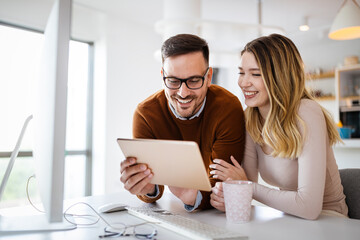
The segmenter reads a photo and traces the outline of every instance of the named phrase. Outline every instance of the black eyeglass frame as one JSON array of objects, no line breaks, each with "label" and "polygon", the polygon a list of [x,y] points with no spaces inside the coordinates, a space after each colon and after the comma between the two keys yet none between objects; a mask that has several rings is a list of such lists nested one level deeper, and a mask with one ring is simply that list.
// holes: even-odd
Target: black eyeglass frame
[{"label": "black eyeglass frame", "polygon": [[[175,77],[165,77],[164,75],[165,71],[162,67],[163,73],[163,80],[165,85],[168,89],[175,90],[180,89],[183,83],[185,83],[185,84],[188,89],[195,90],[202,88],[204,84],[205,78],[210,68],[209,66],[206,70],[204,75],[202,76],[192,76],[188,78],[184,79],[179,78]],[[200,87],[194,88],[189,87],[187,83],[187,81],[192,79],[194,78],[200,78],[202,79],[202,83]],[[166,79],[170,79],[168,78],[179,80],[180,82],[180,83],[179,87],[175,88],[171,88],[167,86],[166,81]]]}]

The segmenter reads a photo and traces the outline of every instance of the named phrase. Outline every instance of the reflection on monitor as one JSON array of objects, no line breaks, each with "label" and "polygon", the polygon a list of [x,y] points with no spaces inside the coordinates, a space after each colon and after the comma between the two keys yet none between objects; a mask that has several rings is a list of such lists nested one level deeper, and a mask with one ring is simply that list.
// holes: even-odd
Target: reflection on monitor
[{"label": "reflection on monitor", "polygon": [[34,143],[33,152],[35,163],[35,172],[41,198],[46,215],[41,215],[26,217],[0,217],[0,235],[8,233],[20,232],[47,231],[74,229],[74,225],[63,222],[63,203],[64,181],[65,147],[66,119],[67,93],[68,64],[71,15],[71,0],[56,0],[49,17],[45,30],[43,56],[41,64],[40,75],[35,94],[37,98],[33,115],[34,133]]}]

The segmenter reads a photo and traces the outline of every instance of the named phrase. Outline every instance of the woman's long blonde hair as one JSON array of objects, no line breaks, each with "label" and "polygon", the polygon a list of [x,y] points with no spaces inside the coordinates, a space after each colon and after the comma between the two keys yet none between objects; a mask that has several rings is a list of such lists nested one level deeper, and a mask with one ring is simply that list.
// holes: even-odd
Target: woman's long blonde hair
[{"label": "woman's long blonde hair", "polygon": [[[270,104],[270,110],[265,120],[261,116],[257,107],[249,107],[245,110],[246,122],[246,128],[253,140],[260,145],[267,144],[273,149],[272,156],[276,156],[290,158],[296,158],[301,154],[305,137],[301,135],[298,123],[302,124],[305,128],[303,120],[299,117],[298,112],[301,99],[314,99],[305,88],[305,75],[303,62],[297,48],[291,40],[284,36],[277,34],[272,35],[261,37],[249,42],[241,53],[248,52],[253,53],[259,66],[263,80],[269,96]],[[320,106],[324,114],[327,127],[327,131],[331,145],[341,141],[334,122],[331,116],[325,109]]]}]

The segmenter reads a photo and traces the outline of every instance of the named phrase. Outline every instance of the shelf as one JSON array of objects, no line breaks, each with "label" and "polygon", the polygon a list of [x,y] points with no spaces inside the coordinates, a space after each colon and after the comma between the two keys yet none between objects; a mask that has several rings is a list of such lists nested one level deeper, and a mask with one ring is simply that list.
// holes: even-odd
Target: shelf
[{"label": "shelf", "polygon": [[360,69],[360,64],[356,64],[356,65],[343,66],[339,68],[338,69],[339,72],[353,71],[356,70],[354,71],[359,71]]},{"label": "shelf", "polygon": [[347,97],[341,97],[340,100],[360,100],[360,96],[349,96]]},{"label": "shelf", "polygon": [[315,97],[315,100],[318,101],[326,101],[335,100],[335,96],[324,96],[322,97]]},{"label": "shelf", "polygon": [[331,72],[326,72],[318,74],[306,74],[306,80],[312,80],[323,79],[334,78],[335,76],[335,72],[333,71],[329,71]]}]

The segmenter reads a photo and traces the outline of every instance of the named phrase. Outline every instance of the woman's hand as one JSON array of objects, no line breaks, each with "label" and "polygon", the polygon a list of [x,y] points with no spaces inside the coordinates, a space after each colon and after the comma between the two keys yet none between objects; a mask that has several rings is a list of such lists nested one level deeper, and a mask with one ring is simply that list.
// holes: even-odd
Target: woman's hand
[{"label": "woman's hand", "polygon": [[212,192],[210,196],[210,204],[215,208],[221,211],[225,212],[225,208],[224,197],[223,193],[222,182],[216,182],[215,186],[212,188]]},{"label": "woman's hand", "polygon": [[219,159],[215,159],[212,161],[216,164],[212,164],[208,167],[215,170],[210,171],[210,174],[212,174],[212,177],[223,181],[230,180],[248,180],[244,170],[241,166],[233,156],[229,157],[234,165],[231,164],[223,160]]}]

